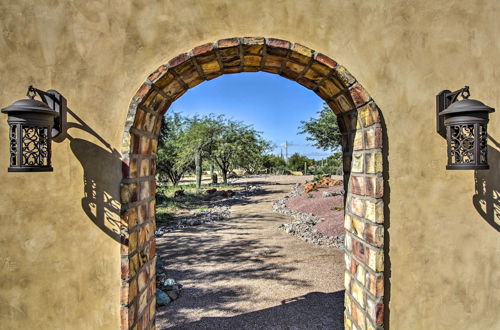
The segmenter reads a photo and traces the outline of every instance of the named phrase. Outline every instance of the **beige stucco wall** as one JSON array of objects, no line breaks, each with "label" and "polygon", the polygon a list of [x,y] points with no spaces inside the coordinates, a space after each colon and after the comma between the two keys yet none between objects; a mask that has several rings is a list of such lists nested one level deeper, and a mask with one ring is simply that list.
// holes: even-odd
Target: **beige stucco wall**
[{"label": "beige stucco wall", "polygon": [[[473,203],[475,184],[473,171],[445,171],[445,141],[434,131],[434,95],[442,89],[457,89],[469,84],[473,96],[496,108],[500,107],[499,71],[500,61],[499,21],[500,5],[498,1],[291,1],[134,1],[21,1],[5,0],[0,3],[0,103],[2,107],[24,96],[26,86],[32,83],[42,89],[57,89],[66,96],[70,108],[89,127],[85,130],[73,127],[68,131],[73,139],[54,144],[53,173],[8,173],[7,128],[5,117],[0,121],[0,229],[0,325],[6,329],[117,329],[119,325],[120,268],[119,247],[112,232],[116,225],[119,195],[120,165],[115,149],[120,150],[123,129],[130,99],[149,73],[176,55],[203,43],[232,36],[262,36],[280,38],[303,44],[330,56],[348,68],[370,93],[382,110],[387,126],[389,145],[390,223],[389,232],[390,284],[390,329],[493,329],[498,322],[499,290],[500,235],[478,212]],[[491,194],[496,190],[497,213],[500,169],[500,152],[491,149],[490,172],[483,173]],[[500,141],[500,114],[494,113],[490,123],[490,136]]]}]

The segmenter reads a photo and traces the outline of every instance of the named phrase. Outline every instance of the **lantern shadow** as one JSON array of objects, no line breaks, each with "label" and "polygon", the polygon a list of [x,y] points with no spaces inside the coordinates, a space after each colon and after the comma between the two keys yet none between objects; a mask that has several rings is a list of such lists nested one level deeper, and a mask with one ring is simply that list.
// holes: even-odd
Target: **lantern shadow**
[{"label": "lantern shadow", "polygon": [[119,192],[116,183],[120,181],[120,177],[114,173],[120,173],[121,167],[121,161],[117,154],[104,149],[91,142],[81,139],[72,139],[70,146],[74,154],[80,162],[83,168],[84,193],[81,202],[82,208],[91,221],[110,237],[120,243],[120,207]]},{"label": "lantern shadow", "polygon": [[91,221],[101,230],[116,242],[120,242],[120,208],[119,183],[121,180],[121,171],[122,163],[119,152],[113,148],[72,111],[68,109],[68,113],[79,123],[67,123],[67,128],[74,128],[82,130],[88,133],[99,140],[106,147],[103,148],[98,145],[86,140],[78,138],[74,138],[66,132],[66,136],[70,141],[70,147],[73,153],[82,165],[84,189],[81,204],[82,208]]},{"label": "lantern shadow", "polygon": [[489,137],[489,139],[495,146],[488,145],[488,161],[490,166],[490,170],[481,170],[475,171],[475,193],[472,199],[473,200],[473,204],[477,211],[483,218],[490,225],[498,232],[500,231],[500,152],[498,149],[500,146],[493,138]]}]

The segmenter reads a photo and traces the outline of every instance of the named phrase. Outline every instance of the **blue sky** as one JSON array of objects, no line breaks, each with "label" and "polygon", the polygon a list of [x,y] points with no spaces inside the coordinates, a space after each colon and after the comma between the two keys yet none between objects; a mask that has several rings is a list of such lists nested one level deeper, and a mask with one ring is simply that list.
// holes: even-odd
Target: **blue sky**
[{"label": "blue sky", "polygon": [[289,143],[289,156],[296,151],[311,158],[318,159],[327,157],[329,153],[311,146],[311,141],[306,141],[306,136],[298,134],[298,129],[301,120],[305,120],[315,116],[317,111],[321,109],[323,101],[316,94],[295,82],[286,79],[278,75],[259,72],[251,73],[227,74],[201,84],[191,89],[173,103],[167,113],[177,112],[191,116],[195,114],[205,115],[210,113],[223,114],[230,118],[252,124],[256,130],[260,131],[265,139],[270,141],[279,146],[273,150],[273,154],[279,154],[281,145],[286,139]]}]

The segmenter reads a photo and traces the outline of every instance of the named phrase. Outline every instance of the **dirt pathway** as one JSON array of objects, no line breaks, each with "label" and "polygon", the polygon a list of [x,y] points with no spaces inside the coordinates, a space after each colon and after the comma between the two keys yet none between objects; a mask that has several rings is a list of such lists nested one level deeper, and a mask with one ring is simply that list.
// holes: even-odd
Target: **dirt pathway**
[{"label": "dirt pathway", "polygon": [[289,192],[291,185],[263,185],[263,192],[248,199],[245,203],[232,206],[231,218],[225,221],[206,224],[169,233],[158,239],[158,255],[166,263],[169,277],[173,278],[184,286],[181,297],[168,305],[157,309],[157,329],[343,329],[343,254],[341,250],[316,246],[298,239],[278,229],[278,225],[289,220],[284,216],[272,212],[272,202]]}]

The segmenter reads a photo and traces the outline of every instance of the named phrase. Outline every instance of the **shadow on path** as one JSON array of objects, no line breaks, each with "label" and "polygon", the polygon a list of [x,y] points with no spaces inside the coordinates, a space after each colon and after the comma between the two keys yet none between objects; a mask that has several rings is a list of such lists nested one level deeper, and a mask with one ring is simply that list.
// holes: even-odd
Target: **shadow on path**
[{"label": "shadow on path", "polygon": [[339,330],[344,329],[343,320],[343,315],[344,291],[338,291],[333,293],[313,292],[304,295],[282,301],[280,305],[271,307],[256,311],[229,317],[204,317],[198,321],[187,323],[174,327],[160,328],[163,329],[246,329],[250,330],[259,329],[320,329]]}]

